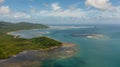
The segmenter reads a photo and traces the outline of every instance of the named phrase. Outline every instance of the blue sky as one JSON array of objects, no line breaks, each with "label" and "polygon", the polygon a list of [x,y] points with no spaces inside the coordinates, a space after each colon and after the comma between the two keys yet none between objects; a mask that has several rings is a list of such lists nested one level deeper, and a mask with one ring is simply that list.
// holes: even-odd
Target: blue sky
[{"label": "blue sky", "polygon": [[90,24],[92,23],[99,24],[103,23],[102,24],[106,23],[119,24],[120,22],[120,1],[118,0],[0,0],[0,20],[2,21],[6,21],[19,22],[23,21],[35,23],[53,24],[55,23],[58,24],[83,24],[85,23]]}]

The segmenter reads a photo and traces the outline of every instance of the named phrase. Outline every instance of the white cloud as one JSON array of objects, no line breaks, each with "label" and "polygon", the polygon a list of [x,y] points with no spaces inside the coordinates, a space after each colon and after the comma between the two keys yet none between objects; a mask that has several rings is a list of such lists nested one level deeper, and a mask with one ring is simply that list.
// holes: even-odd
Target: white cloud
[{"label": "white cloud", "polygon": [[0,3],[4,2],[4,0],[0,0]]},{"label": "white cloud", "polygon": [[70,9],[72,8],[65,9],[59,10],[61,11],[48,10],[44,10],[38,11],[40,12],[36,14],[39,16],[46,17],[54,17],[57,19],[53,19],[51,20],[56,20],[56,22],[58,18],[59,19],[64,20],[62,22],[66,19],[67,19],[66,23],[69,19],[69,22],[72,22],[70,21],[75,22],[98,22],[103,21],[110,22],[111,21],[112,22],[116,20],[119,20],[120,18],[120,7],[116,7],[116,10],[118,11],[108,11],[94,10],[89,10],[91,9],[85,10],[80,8]]},{"label": "white cloud", "polygon": [[22,12],[18,12],[10,11],[12,10],[8,7],[10,6],[0,6],[0,17],[9,18],[19,19],[20,18],[30,18],[30,15],[26,13]]},{"label": "white cloud", "polygon": [[17,13],[14,13],[10,16],[16,19],[22,18],[26,18],[26,19],[30,18],[30,15],[29,15],[25,13],[19,12],[15,12]]},{"label": "white cloud", "polygon": [[1,6],[0,9],[0,14],[9,14],[10,13],[10,9],[9,6]]},{"label": "white cloud", "polygon": [[[44,23],[45,22],[50,22],[48,21],[55,22],[72,22],[70,23],[75,22],[98,22],[102,21],[107,22],[117,21],[115,20],[120,21],[120,6],[113,7],[116,9],[116,11],[109,11],[113,6],[111,4],[109,1],[110,0],[87,0],[86,3],[86,5],[90,6],[100,9],[102,9],[100,10],[96,10],[92,9],[94,10],[88,9],[78,8],[75,6],[74,6],[71,8],[67,7],[69,8],[64,9],[58,4],[60,3],[54,3],[50,5],[45,6],[49,9],[47,9],[41,10],[43,9],[39,10],[34,8],[30,9],[31,10],[27,13],[23,12],[18,11],[20,12],[15,12],[10,10],[9,6],[1,6],[0,9],[0,16],[3,16],[4,13],[4,16],[9,18],[16,19],[37,19]],[[101,12],[101,10],[106,10],[107,11],[102,11]],[[53,9],[50,9],[48,8],[52,8]],[[42,20],[43,19],[45,20]]]},{"label": "white cloud", "polygon": [[41,10],[36,14],[40,16],[44,16],[51,17],[49,16],[58,17],[80,17],[78,18],[85,17],[86,16],[86,12],[79,8],[70,9],[72,8],[64,9],[63,10],[61,6],[59,6],[59,3],[55,3],[51,4],[50,8],[52,8],[52,10]]},{"label": "white cloud", "polygon": [[82,17],[86,17],[86,11],[85,13],[82,9],[78,9],[70,10],[72,9],[68,9],[60,11],[56,11],[50,10],[52,11],[48,10],[43,10],[39,12],[39,15],[43,16],[47,16],[60,17],[76,17],[81,18]]},{"label": "white cloud", "polygon": [[111,10],[115,8],[113,7],[111,2],[108,0],[86,0],[85,4],[88,6],[94,7],[102,10]]},{"label": "white cloud", "polygon": [[61,10],[61,8],[58,3],[55,3],[51,4],[52,9],[56,11],[57,10]]}]

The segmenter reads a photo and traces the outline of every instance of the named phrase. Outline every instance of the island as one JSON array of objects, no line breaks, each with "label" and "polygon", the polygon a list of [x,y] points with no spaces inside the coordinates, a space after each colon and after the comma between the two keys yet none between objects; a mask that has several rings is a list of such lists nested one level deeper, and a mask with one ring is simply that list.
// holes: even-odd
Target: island
[{"label": "island", "polygon": [[15,31],[22,30],[35,29],[43,29],[50,28],[48,26],[41,24],[32,23],[24,22],[14,23],[10,22],[0,21],[0,34],[2,34],[3,32],[3,34],[7,32]]},{"label": "island", "polygon": [[54,39],[50,39],[52,38],[41,36],[43,37],[37,37],[29,39],[22,38],[16,37],[15,39],[13,35],[9,35],[6,33],[13,31],[23,30],[34,29],[45,29],[49,28],[48,26],[41,24],[37,24],[29,23],[25,22],[15,23],[0,21],[0,59],[3,59],[8,58],[14,56],[19,53],[26,50],[48,50],[60,47],[62,44],[62,42],[60,42]]}]

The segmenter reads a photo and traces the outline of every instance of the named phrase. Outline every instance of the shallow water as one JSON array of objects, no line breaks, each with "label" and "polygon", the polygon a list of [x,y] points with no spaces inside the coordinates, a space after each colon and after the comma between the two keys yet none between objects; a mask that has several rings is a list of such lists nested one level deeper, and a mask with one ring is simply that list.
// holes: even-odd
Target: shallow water
[{"label": "shallow water", "polygon": [[[44,62],[46,62],[52,60],[57,59],[57,61],[64,59],[70,58],[70,57],[74,56],[74,55],[76,52],[75,46],[76,47],[74,44],[65,44],[68,46],[62,46],[58,48],[49,50],[34,50],[26,51],[22,52],[17,55],[10,58],[6,59],[5,60],[0,62],[0,66],[3,67],[32,67],[30,66],[35,67],[39,67],[44,66]],[[47,65],[46,63],[45,65]]]},{"label": "shallow water", "polygon": [[[77,47],[74,49],[77,49],[75,54],[71,57],[65,58],[69,55],[64,56],[64,52],[63,51],[62,59],[60,58],[62,57],[58,57],[62,52],[57,54],[49,53],[49,51],[47,55],[50,55],[50,57],[46,56],[43,55],[45,54],[40,54],[38,55],[46,57],[45,59],[36,61],[35,62],[31,62],[29,60],[31,57],[29,59],[25,59],[23,56],[18,58],[26,60],[26,63],[34,63],[32,64],[37,66],[35,67],[40,67],[38,66],[45,67],[120,67],[120,34],[120,25],[92,25],[92,27],[85,27],[87,26],[80,28],[82,27],[72,28],[68,28],[64,29],[59,27],[59,30],[58,28],[54,29],[53,28],[49,30],[33,30],[23,31],[15,32],[16,35],[18,33],[23,36],[21,37],[29,38],[38,36],[42,35],[38,33],[43,32],[51,32],[43,35],[46,36],[48,36],[55,39],[59,40],[63,42],[67,42],[76,44]],[[33,59],[31,60],[34,60],[38,57],[34,56],[34,53],[30,53]],[[25,54],[24,57],[25,55],[29,56],[29,54]],[[12,61],[14,60],[11,60],[8,62]],[[41,58],[41,57],[38,58],[42,59]],[[58,52],[60,51],[55,51]],[[77,37],[76,35],[77,33]],[[29,62],[27,62],[28,60]]]}]

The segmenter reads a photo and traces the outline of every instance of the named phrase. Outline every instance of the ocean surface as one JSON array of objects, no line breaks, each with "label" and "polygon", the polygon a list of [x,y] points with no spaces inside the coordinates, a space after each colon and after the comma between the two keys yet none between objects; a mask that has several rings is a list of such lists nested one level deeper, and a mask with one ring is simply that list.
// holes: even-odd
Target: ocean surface
[{"label": "ocean surface", "polygon": [[[27,30],[20,31],[14,32],[12,32],[12,34],[17,35],[19,35],[24,38],[29,38],[41,36],[47,36],[53,38],[62,42],[72,43],[75,44],[76,47],[73,49],[76,49],[73,55],[69,57],[65,57],[61,59],[62,58],[54,56],[52,55],[57,55],[52,53],[46,53],[50,55],[49,57],[41,53],[38,55],[42,55],[47,57],[47,59],[43,59],[43,60],[38,59],[37,60],[38,56],[36,57],[32,56],[33,55],[35,55],[35,53],[31,54],[31,56],[33,57],[28,57],[30,58],[34,58],[33,61],[38,61],[36,62],[26,62],[34,65],[30,67],[39,67],[39,65],[37,64],[41,64],[41,66],[40,67],[120,67],[120,25],[63,25],[59,26],[58,25],[54,26],[50,26],[52,27],[50,29],[46,29],[42,30],[41,29]],[[15,59],[21,59],[21,60],[15,61],[19,63],[21,61],[26,59],[26,60],[29,60],[24,57],[25,56],[22,56]],[[9,63],[13,61],[14,60],[9,60],[4,63]],[[38,58],[42,58],[44,57],[40,57]],[[58,55],[60,54],[58,53],[57,53]],[[65,54],[61,55],[64,56],[64,55]],[[57,52],[56,50],[55,52]],[[25,55],[27,55],[26,53]]]}]

